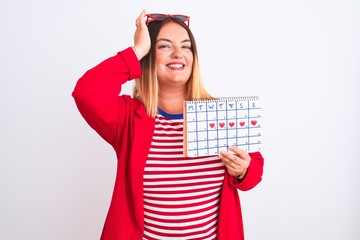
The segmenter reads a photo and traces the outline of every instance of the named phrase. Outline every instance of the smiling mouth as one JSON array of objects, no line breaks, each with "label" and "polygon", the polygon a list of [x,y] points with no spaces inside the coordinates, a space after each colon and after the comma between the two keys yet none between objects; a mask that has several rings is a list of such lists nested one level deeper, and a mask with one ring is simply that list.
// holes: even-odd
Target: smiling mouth
[{"label": "smiling mouth", "polygon": [[182,69],[186,66],[183,64],[169,64],[166,66],[172,69]]}]

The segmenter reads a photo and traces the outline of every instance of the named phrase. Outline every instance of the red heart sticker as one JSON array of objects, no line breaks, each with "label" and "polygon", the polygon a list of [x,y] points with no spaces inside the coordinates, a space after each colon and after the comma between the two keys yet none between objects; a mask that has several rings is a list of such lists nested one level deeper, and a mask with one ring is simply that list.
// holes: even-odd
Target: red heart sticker
[{"label": "red heart sticker", "polygon": [[254,127],[257,123],[257,121],[256,120],[252,120],[251,123]]},{"label": "red heart sticker", "polygon": [[214,123],[210,123],[209,125],[212,129],[213,127],[214,129],[215,125]]},{"label": "red heart sticker", "polygon": [[219,125],[222,129],[225,125],[225,123],[224,122],[220,122]]},{"label": "red heart sticker", "polygon": [[229,126],[232,127],[236,124],[233,122],[229,122]]},{"label": "red heart sticker", "polygon": [[239,123],[241,127],[245,126],[245,122],[241,122]]}]

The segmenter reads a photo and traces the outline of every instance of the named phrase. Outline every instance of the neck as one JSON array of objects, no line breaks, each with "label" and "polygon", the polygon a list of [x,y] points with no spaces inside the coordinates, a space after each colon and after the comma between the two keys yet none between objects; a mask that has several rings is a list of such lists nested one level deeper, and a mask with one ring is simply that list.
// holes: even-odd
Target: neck
[{"label": "neck", "polygon": [[184,88],[179,90],[166,91],[160,91],[160,93],[158,98],[159,102],[158,103],[160,108],[164,111],[170,114],[179,114],[183,112],[183,102],[185,99],[185,92]]}]

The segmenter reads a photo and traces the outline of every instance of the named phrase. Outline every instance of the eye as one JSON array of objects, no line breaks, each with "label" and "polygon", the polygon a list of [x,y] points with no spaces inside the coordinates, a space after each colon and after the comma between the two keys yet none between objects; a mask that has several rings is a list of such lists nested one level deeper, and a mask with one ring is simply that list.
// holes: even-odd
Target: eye
[{"label": "eye", "polygon": [[159,44],[158,47],[159,49],[166,48],[170,48],[171,47],[170,44],[168,44],[162,43],[164,44]]},{"label": "eye", "polygon": [[182,48],[185,49],[191,50],[191,48],[192,50],[191,45],[183,45]]}]

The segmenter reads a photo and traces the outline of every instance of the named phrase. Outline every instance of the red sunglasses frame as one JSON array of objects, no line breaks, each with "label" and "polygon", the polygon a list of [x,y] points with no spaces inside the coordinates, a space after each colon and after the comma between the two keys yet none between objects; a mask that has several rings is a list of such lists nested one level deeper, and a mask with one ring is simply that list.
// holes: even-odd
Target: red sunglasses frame
[{"label": "red sunglasses frame", "polygon": [[144,15],[147,17],[146,20],[146,25],[150,24],[149,23],[149,19],[152,19],[156,21],[162,21],[167,18],[172,18],[180,21],[185,23],[187,22],[188,27],[190,23],[190,16],[179,14],[169,14],[153,13],[152,13]]}]

